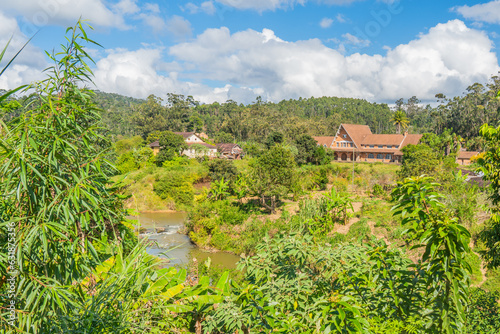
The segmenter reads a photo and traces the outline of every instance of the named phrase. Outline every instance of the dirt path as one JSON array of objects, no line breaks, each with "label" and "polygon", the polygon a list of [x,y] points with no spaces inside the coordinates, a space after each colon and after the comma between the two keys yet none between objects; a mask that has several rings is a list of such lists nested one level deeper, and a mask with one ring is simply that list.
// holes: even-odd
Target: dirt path
[{"label": "dirt path", "polygon": [[375,229],[375,222],[369,220],[368,225],[370,228],[371,234],[373,235],[378,239],[383,239],[387,246],[391,244],[387,238],[382,234],[378,234],[377,236]]},{"label": "dirt path", "polygon": [[470,249],[481,259],[480,270],[482,277],[481,281],[473,286],[479,287],[486,281],[487,277],[486,278],[487,270],[485,266],[485,263],[481,258],[479,254],[473,250],[474,243],[472,239],[471,238],[469,245]]},{"label": "dirt path", "polygon": [[[347,234],[349,230],[352,225],[360,220],[359,218],[355,217],[354,217],[350,219],[348,223],[344,225],[340,225],[336,224],[333,229],[333,232],[335,232],[343,234]],[[362,204],[362,202],[354,202],[355,203],[352,203],[353,207],[353,211],[349,213],[355,213],[361,210]]]},{"label": "dirt path", "polygon": [[333,232],[336,232],[342,234],[347,234],[351,226],[355,223],[359,221],[359,218],[358,218],[354,217],[356,218],[351,218],[348,223],[344,225],[340,225],[336,224],[333,229]]}]

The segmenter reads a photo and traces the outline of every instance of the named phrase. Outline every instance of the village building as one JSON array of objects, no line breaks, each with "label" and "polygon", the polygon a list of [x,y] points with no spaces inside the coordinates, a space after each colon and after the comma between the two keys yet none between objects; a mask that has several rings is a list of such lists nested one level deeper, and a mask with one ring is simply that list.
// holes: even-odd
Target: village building
[{"label": "village building", "polygon": [[479,154],[481,152],[475,151],[459,151],[457,155],[457,159],[456,160],[457,164],[462,165],[470,165],[472,157],[473,157]]},{"label": "village building", "polygon": [[237,160],[241,159],[243,156],[243,151],[241,147],[237,144],[231,143],[219,143],[221,144],[216,144],[217,150],[220,158],[224,159]]},{"label": "village building", "polygon": [[217,157],[217,147],[203,142],[202,143],[196,142],[198,143],[187,143],[188,147],[187,149],[182,152],[182,156],[183,154],[189,158],[194,158],[199,157],[206,156],[210,158],[214,158]]},{"label": "village building", "polygon": [[348,124],[341,124],[335,136],[331,137],[314,137],[319,145],[333,149],[336,161],[358,161],[394,163],[401,163],[402,155],[401,149],[410,144],[418,144],[422,136],[419,134],[373,134],[368,125]]},{"label": "village building", "polygon": [[[205,133],[185,132],[174,132],[175,134],[183,136],[188,148],[181,153],[190,158],[194,158],[204,156],[211,158],[219,157],[223,159],[228,159],[237,160],[243,158],[244,154],[243,149],[238,144],[232,143],[222,143],[215,146],[204,142],[203,139],[208,139],[208,137]],[[156,155],[159,153],[160,149],[159,141],[158,140],[148,145],[153,150],[153,154]]]},{"label": "village building", "polygon": [[[206,143],[194,132],[174,132],[175,134],[183,136],[188,148],[181,153],[191,158],[205,155],[209,157],[217,157],[217,148],[214,146]],[[153,154],[156,155],[160,152],[160,145],[158,140],[148,145],[153,150]],[[197,144],[200,146],[191,146]],[[205,149],[201,148],[205,146]]]},{"label": "village building", "polygon": [[155,156],[159,153],[160,149],[159,141],[157,140],[149,144],[149,146],[153,151],[153,155]]}]

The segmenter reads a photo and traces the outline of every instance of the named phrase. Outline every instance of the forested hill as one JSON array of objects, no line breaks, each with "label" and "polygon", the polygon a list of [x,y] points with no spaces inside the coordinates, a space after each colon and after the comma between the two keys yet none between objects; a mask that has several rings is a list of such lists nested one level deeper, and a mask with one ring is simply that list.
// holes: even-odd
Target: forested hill
[{"label": "forested hill", "polygon": [[[95,91],[95,102],[102,110],[102,118],[114,141],[118,136],[127,137],[139,135],[146,139],[151,132],[168,130],[175,131],[191,131],[204,132],[217,141],[231,142],[254,141],[262,143],[272,132],[280,132],[285,138],[292,141],[302,134],[317,135],[334,135],[340,123],[368,124],[374,133],[394,133],[396,129],[393,118],[395,114],[386,104],[372,103],[361,99],[332,97],[304,98],[285,100],[277,103],[265,102],[260,98],[246,106],[230,99],[224,103],[201,104],[192,97],[168,93],[166,101],[152,95],[145,99],[138,99],[117,94]],[[435,107],[423,106],[416,96],[406,99],[395,100],[396,108],[403,112],[410,133],[454,133],[464,139],[463,146],[470,150],[483,150],[484,143],[478,136],[480,126],[485,123],[495,125],[500,122],[500,99],[496,96],[500,89],[500,78],[494,75],[486,85],[475,83],[468,87],[464,95],[448,98],[441,94],[436,95],[437,101],[441,103]],[[4,121],[8,121],[21,112],[20,105],[28,105],[31,99],[28,95],[18,99],[10,98],[0,106],[0,116]]]},{"label": "forested hill", "polygon": [[[96,102],[104,109],[103,118],[113,135],[120,135],[124,136],[139,135],[145,139],[153,131],[202,131],[221,141],[252,141],[263,142],[269,134],[278,131],[292,141],[302,134],[317,135],[334,135],[340,123],[368,124],[374,133],[394,133],[396,129],[393,118],[394,114],[386,104],[371,103],[365,100],[350,98],[327,97],[287,100],[276,103],[265,102],[259,98],[253,103],[246,106],[230,99],[224,103],[201,104],[189,96],[169,94],[166,101],[152,95],[145,100],[140,100],[107,93],[97,92]],[[425,106],[414,96],[406,100],[402,99],[395,101],[396,108],[404,113],[410,133],[454,133],[464,139],[463,146],[470,150],[484,150],[484,143],[478,136],[480,126],[485,123],[495,125],[500,122],[500,100],[497,96],[500,89],[500,78],[494,75],[487,84],[473,83],[462,96],[448,98],[441,94],[436,95],[437,107]]]},{"label": "forested hill", "polygon": [[285,100],[278,103],[264,102],[260,99],[249,105],[244,105],[230,100],[223,103],[201,104],[192,98],[169,93],[167,101],[151,95],[146,101],[97,91],[95,101],[103,110],[103,119],[113,135],[131,136],[140,135],[146,138],[148,134],[154,131],[170,130],[175,131],[203,131],[214,137],[220,136],[237,141],[245,141],[249,140],[262,141],[270,132],[279,131],[291,140],[304,133],[312,135],[334,135],[341,122],[367,124],[377,133],[389,133],[394,130],[390,120],[392,114],[387,104],[370,103],[365,100],[348,98],[327,97],[292,100]]},{"label": "forested hill", "polygon": [[114,93],[109,93],[98,91],[94,91],[95,93],[94,101],[102,110],[102,117],[104,122],[110,130],[112,134],[116,135],[129,136],[134,134],[134,126],[130,121],[131,116],[136,107],[145,101],[142,99],[138,99],[131,97],[129,97]]}]

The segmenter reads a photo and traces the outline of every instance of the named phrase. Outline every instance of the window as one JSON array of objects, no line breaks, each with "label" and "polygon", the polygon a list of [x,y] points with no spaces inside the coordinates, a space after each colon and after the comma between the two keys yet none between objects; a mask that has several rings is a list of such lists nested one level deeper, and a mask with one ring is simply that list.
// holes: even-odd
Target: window
[{"label": "window", "polygon": [[337,141],[337,147],[339,147],[339,143]]},{"label": "window", "polygon": [[395,145],[395,148],[398,149],[400,147],[397,145]]},{"label": "window", "polygon": [[373,148],[374,148],[374,145],[371,145],[368,147]]},{"label": "window", "polygon": [[377,154],[377,159],[383,159],[383,154]]},{"label": "window", "polygon": [[327,146],[326,144],[323,145],[325,149]]},{"label": "window", "polygon": [[378,148],[383,148],[383,145],[378,145]]},{"label": "window", "polygon": [[345,134],[344,133],[343,138],[347,138],[347,135]]},{"label": "window", "polygon": [[392,145],[387,145],[387,148],[390,149],[392,148]]},{"label": "window", "polygon": [[368,153],[368,158],[371,159],[375,158],[374,157],[374,156],[371,152],[369,155]]},{"label": "window", "polygon": [[387,154],[385,158],[385,159],[390,160],[391,160],[391,155],[389,154]]}]

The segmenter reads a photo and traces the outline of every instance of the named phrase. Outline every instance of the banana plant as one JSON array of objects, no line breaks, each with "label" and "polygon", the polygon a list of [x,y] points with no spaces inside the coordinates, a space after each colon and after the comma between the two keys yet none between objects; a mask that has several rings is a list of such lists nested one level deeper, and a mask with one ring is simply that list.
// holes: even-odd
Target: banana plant
[{"label": "banana plant", "polygon": [[223,177],[218,181],[213,182],[211,189],[212,198],[214,201],[221,200],[225,198],[230,194],[227,190],[229,189],[229,181],[225,182]]},{"label": "banana plant", "polygon": [[191,306],[192,325],[194,328],[196,334],[201,334],[204,320],[206,319],[207,314],[217,308],[219,304],[224,302],[225,298],[231,296],[231,280],[228,272],[226,270],[222,275],[215,286],[210,286],[210,278],[207,276],[201,276],[197,285],[183,292],[182,296],[183,300]]}]

